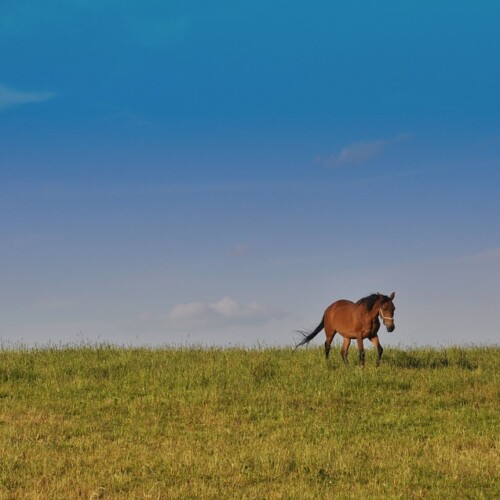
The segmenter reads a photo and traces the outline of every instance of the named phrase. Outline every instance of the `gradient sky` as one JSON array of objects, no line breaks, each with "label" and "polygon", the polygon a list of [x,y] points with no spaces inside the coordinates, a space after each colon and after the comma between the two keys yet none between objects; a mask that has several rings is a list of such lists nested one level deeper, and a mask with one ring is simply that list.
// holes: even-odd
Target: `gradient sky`
[{"label": "gradient sky", "polygon": [[382,344],[419,345],[480,344],[500,342],[500,4],[496,1],[249,1],[219,1],[3,0],[0,9],[0,338],[2,345],[90,342],[110,342],[122,345],[202,344],[207,345],[293,345],[297,330],[316,327],[326,306],[338,298],[357,299],[372,292],[396,293],[396,332],[381,331]]}]

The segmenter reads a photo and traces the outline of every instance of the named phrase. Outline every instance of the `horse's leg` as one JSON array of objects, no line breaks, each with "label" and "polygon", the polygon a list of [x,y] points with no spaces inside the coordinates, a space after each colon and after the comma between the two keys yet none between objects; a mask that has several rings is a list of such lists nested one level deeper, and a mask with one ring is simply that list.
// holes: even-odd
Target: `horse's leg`
[{"label": "horse's leg", "polygon": [[332,332],[328,331],[327,333],[326,331],[325,351],[325,355],[327,360],[328,360],[331,346],[332,341],[334,337],[337,332],[334,329]]},{"label": "horse's leg", "polygon": [[383,353],[383,349],[380,343],[378,336],[374,336],[374,337],[370,339],[374,346],[376,347],[377,351],[377,359],[376,366],[378,367],[380,364],[381,358]]},{"label": "horse's leg", "polygon": [[361,336],[357,338],[358,349],[359,353],[359,363],[361,367],[364,367],[365,361],[365,355],[363,343],[363,339]]},{"label": "horse's leg", "polygon": [[348,362],[348,351],[350,346],[351,340],[348,338],[344,338],[343,340],[343,344],[341,350],[341,356],[345,364],[349,363]]}]

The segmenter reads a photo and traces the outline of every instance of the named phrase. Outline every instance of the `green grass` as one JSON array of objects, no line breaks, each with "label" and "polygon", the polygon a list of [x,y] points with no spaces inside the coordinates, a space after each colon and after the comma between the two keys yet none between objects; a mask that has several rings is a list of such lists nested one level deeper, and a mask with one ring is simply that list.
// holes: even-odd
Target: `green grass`
[{"label": "green grass", "polygon": [[351,353],[352,365],[342,366],[337,352],[332,352],[332,365],[327,368],[321,348],[302,349],[292,354],[291,349],[131,349],[103,346],[70,348],[0,349],[0,498],[387,498],[500,498],[500,411],[500,347],[402,350],[386,348],[381,367],[376,370],[373,350],[367,351],[366,369],[355,366],[355,350]]}]

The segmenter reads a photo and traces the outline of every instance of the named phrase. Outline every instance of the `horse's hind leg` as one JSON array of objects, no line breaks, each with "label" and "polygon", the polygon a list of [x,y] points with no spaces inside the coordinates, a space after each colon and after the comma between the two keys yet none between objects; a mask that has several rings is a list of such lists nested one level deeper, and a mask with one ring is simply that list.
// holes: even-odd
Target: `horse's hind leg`
[{"label": "horse's hind leg", "polygon": [[336,333],[337,333],[335,330],[332,332],[326,332],[325,351],[325,356],[328,361],[331,345],[331,344]]},{"label": "horse's hind leg", "polygon": [[383,350],[382,345],[381,347],[380,342],[378,336],[376,336],[370,339],[374,346],[376,347],[377,351],[377,360],[376,365],[377,367],[380,365],[381,357],[382,359]]},{"label": "horse's hind leg", "polygon": [[348,362],[348,351],[350,346],[351,340],[348,338],[344,338],[343,340],[343,344],[341,350],[341,356],[345,364],[349,363]]}]

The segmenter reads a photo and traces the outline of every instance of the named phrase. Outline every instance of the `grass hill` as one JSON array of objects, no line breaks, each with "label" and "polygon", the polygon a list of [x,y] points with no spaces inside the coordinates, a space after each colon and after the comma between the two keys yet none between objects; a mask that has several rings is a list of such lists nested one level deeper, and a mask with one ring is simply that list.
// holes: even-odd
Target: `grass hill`
[{"label": "grass hill", "polygon": [[368,350],[365,370],[356,367],[354,350],[351,365],[343,366],[335,352],[328,368],[321,348],[308,348],[292,353],[291,349],[212,349],[208,348],[138,349],[104,346],[85,346],[35,349],[0,349],[0,498],[406,498],[500,498],[500,347],[401,350],[386,348],[381,367],[376,370],[374,352]]}]

